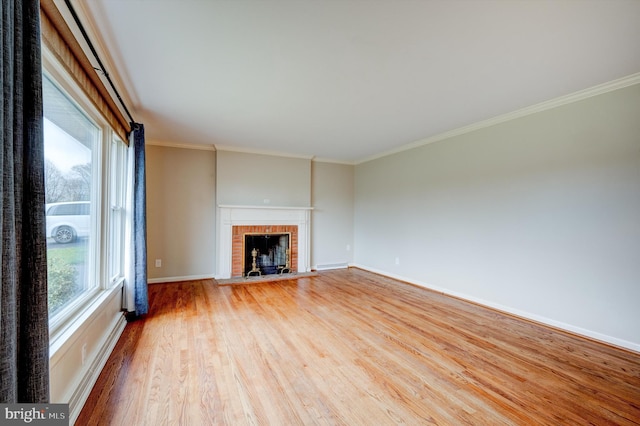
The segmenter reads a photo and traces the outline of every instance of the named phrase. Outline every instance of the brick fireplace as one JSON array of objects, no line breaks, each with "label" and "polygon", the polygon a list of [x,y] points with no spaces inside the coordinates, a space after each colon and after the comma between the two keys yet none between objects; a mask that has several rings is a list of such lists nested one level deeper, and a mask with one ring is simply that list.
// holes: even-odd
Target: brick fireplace
[{"label": "brick fireplace", "polygon": [[217,268],[216,278],[223,279],[243,276],[243,259],[242,255],[243,235],[249,233],[290,233],[290,268],[292,272],[310,272],[310,266],[310,207],[231,206],[227,205],[218,205],[218,222],[217,235],[218,239]]},{"label": "brick fireplace", "polygon": [[245,266],[244,262],[246,249],[250,250],[252,248],[245,248],[244,243],[244,238],[246,234],[275,234],[286,233],[290,234],[290,256],[291,272],[297,272],[298,256],[298,225],[261,225],[237,226],[232,226],[232,266],[231,277],[238,277],[243,276]]}]

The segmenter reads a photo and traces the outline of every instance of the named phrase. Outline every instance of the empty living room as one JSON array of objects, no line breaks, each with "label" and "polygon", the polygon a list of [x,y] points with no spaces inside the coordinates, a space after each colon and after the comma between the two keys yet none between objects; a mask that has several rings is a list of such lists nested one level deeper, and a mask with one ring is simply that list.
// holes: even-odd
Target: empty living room
[{"label": "empty living room", "polygon": [[3,227],[1,402],[12,419],[59,409],[70,425],[397,425],[640,425],[640,2],[633,0],[375,0],[371,1],[223,0],[3,0],[3,46]]}]

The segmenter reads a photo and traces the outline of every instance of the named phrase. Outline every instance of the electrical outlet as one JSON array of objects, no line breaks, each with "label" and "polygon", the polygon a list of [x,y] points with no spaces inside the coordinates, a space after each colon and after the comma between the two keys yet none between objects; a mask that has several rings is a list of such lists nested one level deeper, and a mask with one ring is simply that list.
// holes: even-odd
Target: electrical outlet
[{"label": "electrical outlet", "polygon": [[397,257],[395,259],[395,265],[399,265],[400,263],[400,259],[401,258]]},{"label": "electrical outlet", "polygon": [[162,260],[160,259],[155,259],[155,267],[160,268],[162,265]]},{"label": "electrical outlet", "polygon": [[348,243],[346,246],[346,250],[349,251],[351,250],[351,247]]},{"label": "electrical outlet", "polygon": [[85,343],[84,343],[81,350],[81,359],[82,365],[84,365],[86,360],[86,348],[87,344]]}]

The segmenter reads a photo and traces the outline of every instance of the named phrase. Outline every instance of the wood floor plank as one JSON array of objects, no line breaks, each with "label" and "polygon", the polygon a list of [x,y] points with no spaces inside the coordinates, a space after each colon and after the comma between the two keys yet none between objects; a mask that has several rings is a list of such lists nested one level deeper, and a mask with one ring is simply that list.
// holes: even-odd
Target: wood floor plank
[{"label": "wood floor plank", "polygon": [[465,425],[640,425],[640,354],[615,348],[357,269],[322,272],[301,279],[219,287],[214,280],[152,285],[149,289],[151,312],[145,319],[129,323],[82,410],[77,425],[391,425],[400,424]]}]

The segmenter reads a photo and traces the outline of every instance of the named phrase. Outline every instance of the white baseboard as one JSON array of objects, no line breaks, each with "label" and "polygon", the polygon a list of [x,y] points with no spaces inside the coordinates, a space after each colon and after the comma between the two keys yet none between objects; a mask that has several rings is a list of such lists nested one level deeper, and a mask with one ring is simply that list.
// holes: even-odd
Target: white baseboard
[{"label": "white baseboard", "polygon": [[100,348],[98,353],[80,381],[69,401],[69,406],[70,412],[69,414],[70,420],[69,424],[73,425],[80,413],[88,397],[100,374],[126,326],[126,320],[123,314],[114,323],[111,332],[107,335]]},{"label": "white baseboard", "polygon": [[489,308],[543,324],[591,339],[623,348],[640,353],[640,344],[621,339],[590,330],[520,310],[491,302],[461,293],[449,290],[441,287],[430,285],[421,281],[358,264],[353,263],[348,266],[354,267],[421,287],[454,297],[478,304]]},{"label": "white baseboard", "polygon": [[164,277],[160,278],[156,278],[148,279],[147,282],[148,284],[169,283],[171,282],[190,281],[208,279],[215,279],[215,275],[192,275],[190,276]]}]

